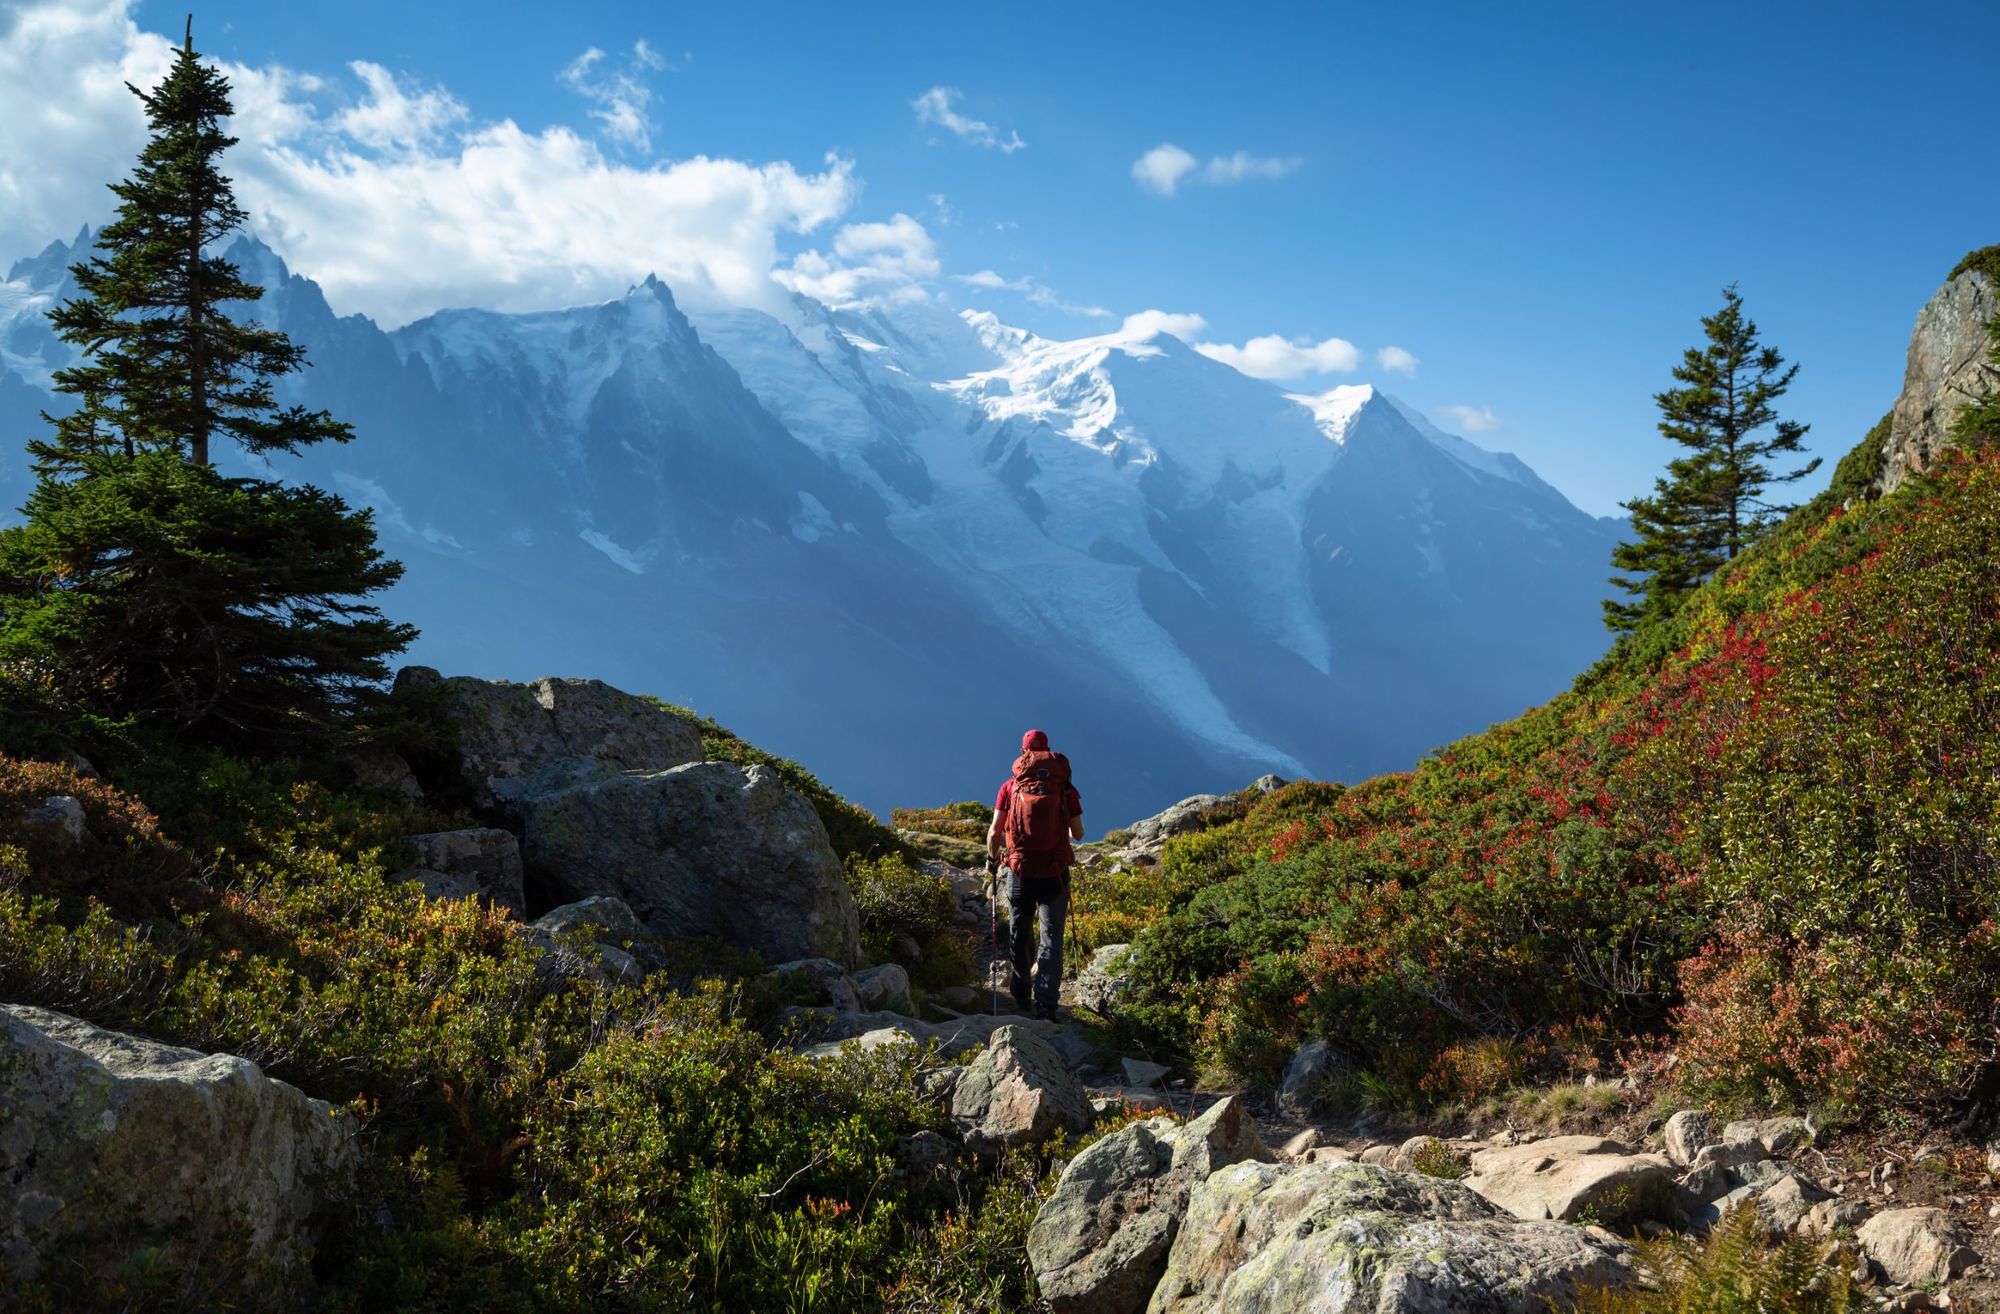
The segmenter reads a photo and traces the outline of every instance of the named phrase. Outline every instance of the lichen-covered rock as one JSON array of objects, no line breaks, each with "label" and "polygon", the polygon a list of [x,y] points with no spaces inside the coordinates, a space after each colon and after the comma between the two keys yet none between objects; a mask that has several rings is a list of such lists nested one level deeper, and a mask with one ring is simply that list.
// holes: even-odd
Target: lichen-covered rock
[{"label": "lichen-covered rock", "polygon": [[1075,981],[1074,994],[1078,1005],[1106,1017],[1114,1016],[1119,1004],[1128,996],[1135,982],[1136,953],[1130,944],[1111,944],[1098,948]]},{"label": "lichen-covered rock", "polygon": [[511,832],[496,828],[471,828],[406,836],[402,843],[408,870],[398,877],[418,880],[431,898],[485,897],[499,907],[520,915],[525,907],[523,864],[519,842]]},{"label": "lichen-covered rock", "polygon": [[1767,1236],[1780,1237],[1802,1230],[1807,1217],[1814,1207],[1829,1198],[1827,1193],[1795,1174],[1786,1172],[1762,1188],[1757,1195],[1756,1209]]},{"label": "lichen-covered rock", "polygon": [[1784,1115],[1769,1118],[1732,1121],[1723,1130],[1721,1139],[1723,1144],[1732,1146],[1750,1144],[1758,1145],[1766,1152],[1765,1156],[1779,1154],[1810,1143],[1812,1136],[1811,1125],[1803,1117]]},{"label": "lichen-covered rock", "polygon": [[1552,1222],[1520,1222],[1456,1183],[1398,1173],[1378,1166],[1328,1162],[1281,1167],[1247,1162],[1224,1168],[1197,1186],[1148,1310],[1155,1314],[1289,1314],[1304,1310],[1334,1314],[1429,1314],[1433,1311],[1540,1312],[1569,1297],[1584,1283],[1616,1284],[1630,1277],[1629,1252],[1609,1233]]},{"label": "lichen-covered rock", "polygon": [[1348,1065],[1344,1057],[1324,1038],[1314,1038],[1301,1045],[1289,1060],[1276,1095],[1277,1104],[1285,1114],[1301,1120],[1309,1119],[1323,1107],[1331,1084]]},{"label": "lichen-covered rock", "polygon": [[32,1279],[46,1260],[97,1266],[107,1276],[159,1246],[283,1281],[311,1258],[317,1216],[329,1189],[352,1161],[351,1129],[332,1107],[266,1075],[249,1060],[182,1049],[103,1029],[62,1014],[22,1005],[0,1005],[0,1272]]},{"label": "lichen-covered rock", "polygon": [[520,796],[525,817],[524,856],[530,878],[567,899],[608,893],[624,900],[654,934],[677,938],[711,938],[754,951],[772,963],[817,956],[852,965],[860,955],[858,916],[848,883],[817,812],[767,767],[716,763],[694,763],[652,774],[591,778],[557,791]]},{"label": "lichen-covered rock", "polygon": [[1947,1210],[1931,1207],[1891,1209],[1869,1218],[1857,1231],[1857,1241],[1864,1255],[1880,1267],[1890,1282],[1904,1286],[1942,1286],[1978,1261],[1978,1255],[1968,1245],[1969,1238],[1962,1224]]},{"label": "lichen-covered rock", "polygon": [[1057,1314],[1134,1314],[1144,1308],[1163,1271],[1191,1191],[1217,1169],[1238,1162],[1271,1158],[1241,1100],[1230,1096],[1182,1128],[1165,1116],[1133,1123],[1101,1139],[1072,1159],[1038,1214],[1028,1237],[1028,1253],[1042,1296]]},{"label": "lichen-covered rock", "polygon": [[885,963],[854,974],[851,980],[863,1011],[886,1011],[913,1016],[916,1010],[911,998],[909,976],[903,967],[894,963]]},{"label": "lichen-covered rock", "polygon": [[1622,1223],[1669,1216],[1675,1204],[1675,1186],[1670,1165],[1662,1155],[1633,1153],[1619,1142],[1586,1136],[1564,1136],[1514,1146],[1485,1149],[1472,1154],[1464,1185],[1522,1219],[1556,1219],[1573,1221],[1589,1214],[1603,1223]]},{"label": "lichen-covered rock", "polygon": [[447,794],[456,794],[480,812],[511,817],[523,797],[550,768],[587,761],[618,772],[658,772],[704,759],[699,728],[690,720],[596,680],[545,678],[523,684],[466,677],[443,678],[431,668],[409,667],[397,674],[397,689],[423,688],[438,698],[437,714],[455,738],[455,755],[447,767]]},{"label": "lichen-covered rock", "polygon": [[1691,1109],[1677,1112],[1668,1119],[1664,1131],[1665,1152],[1669,1160],[1677,1166],[1686,1167],[1692,1164],[1696,1155],[1706,1147],[1722,1140],[1718,1123],[1713,1114],[1705,1110]]},{"label": "lichen-covered rock", "polygon": [[1025,1027],[1010,1025],[995,1030],[984,1051],[965,1068],[953,1091],[949,1108],[950,1119],[961,1128],[967,1147],[977,1153],[992,1153],[1045,1140],[1062,1131],[1083,1131],[1095,1119],[1083,1086],[1046,1040]]},{"label": "lichen-covered rock", "polygon": [[1903,387],[1892,409],[1879,488],[1891,492],[1912,474],[1925,471],[1938,453],[1950,445],[1950,426],[1962,404],[1991,395],[2000,385],[2000,376],[1985,361],[1991,343],[1987,325],[2000,313],[2000,292],[1986,274],[1968,269],[1947,282],[1920,311],[1909,346]]}]

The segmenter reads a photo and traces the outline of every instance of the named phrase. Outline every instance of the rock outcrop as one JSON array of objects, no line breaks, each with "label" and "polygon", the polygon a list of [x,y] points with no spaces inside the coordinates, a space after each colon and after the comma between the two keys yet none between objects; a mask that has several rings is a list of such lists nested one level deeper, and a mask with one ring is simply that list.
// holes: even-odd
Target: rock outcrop
[{"label": "rock outcrop", "polygon": [[680,938],[709,937],[758,952],[769,962],[822,956],[852,966],[860,957],[858,916],[847,881],[818,814],[768,767],[717,763],[693,763],[643,775],[597,774],[548,792],[524,791],[514,796],[524,815],[524,857],[530,878],[564,898],[617,895],[658,935]]},{"label": "rock outcrop", "polygon": [[1164,1272],[1192,1190],[1216,1170],[1244,1160],[1268,1161],[1272,1158],[1240,1100],[1231,1096],[1182,1128],[1165,1116],[1132,1123],[1090,1145],[1070,1162],[1031,1227],[1027,1249],[1040,1291],[1056,1314],[1133,1314],[1144,1309]]},{"label": "rock outcrop", "polygon": [[543,678],[524,684],[467,677],[443,677],[428,667],[407,667],[397,674],[396,688],[430,690],[439,701],[438,716],[449,724],[456,741],[454,758],[447,766],[447,798],[457,794],[478,811],[506,817],[545,773],[566,763],[595,762],[616,771],[656,772],[704,760],[700,729],[690,720],[596,680]]},{"label": "rock outcrop", "polygon": [[1133,823],[1129,828],[1132,847],[1159,847],[1168,838],[1202,829],[1204,814],[1229,800],[1223,795],[1201,794],[1184,799],[1156,815]]},{"label": "rock outcrop", "polygon": [[0,1005],[0,1271],[31,1279],[45,1262],[99,1266],[107,1275],[163,1246],[282,1281],[309,1260],[327,1190],[353,1161],[350,1129],[329,1105],[267,1076],[247,1059],[182,1049],[103,1029],[60,1013],[19,1005]]},{"label": "rock outcrop", "polygon": [[1154,1314],[1287,1314],[1304,1309],[1334,1314],[1427,1314],[1438,1311],[1526,1314],[1560,1306],[1584,1284],[1616,1284],[1630,1278],[1630,1252],[1609,1233],[1551,1221],[1518,1221],[1461,1185],[1363,1164],[1323,1162],[1281,1166],[1246,1161],[1220,1170],[1195,1188],[1165,1271],[1147,1307]]},{"label": "rock outcrop", "polygon": [[1951,445],[1949,430],[1957,412],[1966,402],[1985,398],[2000,390],[2000,374],[1986,360],[1991,341],[1987,327],[2000,313],[2000,291],[1988,274],[1969,268],[1950,279],[1920,311],[1908,350],[1904,385],[1892,408],[1878,489],[1890,493],[1912,475],[1927,469],[1937,454]]}]

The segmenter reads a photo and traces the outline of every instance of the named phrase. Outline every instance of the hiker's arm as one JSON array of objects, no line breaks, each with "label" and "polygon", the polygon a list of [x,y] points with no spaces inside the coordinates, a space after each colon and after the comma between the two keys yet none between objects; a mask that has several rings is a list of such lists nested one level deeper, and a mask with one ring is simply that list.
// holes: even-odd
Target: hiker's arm
[{"label": "hiker's arm", "polygon": [[986,838],[986,847],[989,860],[997,862],[1002,854],[1002,843],[1000,833],[1000,815],[996,810]]},{"label": "hiker's arm", "polygon": [[1071,840],[1081,840],[1084,835],[1084,826],[1081,816],[1073,816],[1070,821],[1069,832]]}]

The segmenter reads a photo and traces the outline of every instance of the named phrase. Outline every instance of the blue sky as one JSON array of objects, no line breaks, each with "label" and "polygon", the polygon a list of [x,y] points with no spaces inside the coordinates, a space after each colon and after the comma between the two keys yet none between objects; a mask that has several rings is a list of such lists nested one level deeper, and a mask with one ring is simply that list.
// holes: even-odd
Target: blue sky
[{"label": "blue sky", "polygon": [[[1203,341],[1236,347],[1266,335],[1331,347],[1273,358],[1297,383],[1377,382],[1484,444],[1516,451],[1584,507],[1602,513],[1648,484],[1667,456],[1649,400],[1727,282],[1737,281],[1767,338],[1803,367],[1789,404],[1831,464],[1887,406],[1900,382],[1904,344],[1917,309],[1966,249],[2000,240],[2000,183],[1985,129],[2000,5],[1762,5],[876,5],[400,4],[350,0],[339,5],[210,3],[196,10],[197,45],[244,74],[245,99],[307,123],[242,147],[247,197],[281,250],[346,308],[396,320],[458,299],[518,306],[566,299],[698,249],[725,295],[773,264],[820,288],[867,294],[914,285],[1055,336],[1095,332],[1146,308],[1204,317]],[[51,78],[95,41],[139,66],[186,6],[102,0],[0,2],[0,85],[10,56]],[[460,267],[399,232],[407,214],[448,206],[470,135],[515,123],[535,163],[507,175],[515,225]],[[1,264],[40,228],[67,232],[95,201],[87,188],[6,210],[8,177],[101,172],[90,149],[50,153],[69,124],[37,132],[0,97]],[[1169,143],[1192,159],[1170,196],[1134,178],[1135,161]],[[480,269],[536,248],[544,265],[578,248],[576,281],[524,262],[494,283]],[[107,160],[130,150],[114,101],[93,95]],[[32,50],[27,18],[82,30]],[[656,175],[699,156],[733,166],[675,171],[671,198]],[[1383,369],[1385,347],[1411,352],[1415,371]],[[353,62],[372,65],[394,93],[386,104]],[[672,217],[627,229],[658,195]],[[605,186],[602,226],[578,198]],[[436,227],[478,227],[491,203]],[[400,122],[345,117],[372,104]],[[381,199],[350,205],[342,182]]]}]

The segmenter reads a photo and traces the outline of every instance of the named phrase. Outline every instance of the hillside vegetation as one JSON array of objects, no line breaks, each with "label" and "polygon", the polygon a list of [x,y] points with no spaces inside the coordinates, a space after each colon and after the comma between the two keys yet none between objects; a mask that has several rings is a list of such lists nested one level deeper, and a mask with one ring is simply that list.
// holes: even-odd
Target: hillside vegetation
[{"label": "hillside vegetation", "polygon": [[1114,921],[1097,939],[1128,939],[1134,908],[1153,908],[1139,935],[1143,999],[1128,1026],[1214,1071],[1270,1083],[1301,1039],[1323,1034],[1355,1061],[1347,1095],[1412,1106],[1475,1098],[1539,1076],[1590,1071],[1623,1052],[1663,1046],[1690,1093],[1856,1114],[1887,1107],[1970,1112],[1993,1060],[2000,981],[2000,668],[2000,456],[1982,448],[1953,454],[1889,499],[1865,500],[1882,452],[1878,428],[1840,466],[1831,489],[1707,583],[1676,616],[1644,626],[1548,706],[1432,753],[1415,770],[1347,788],[1302,782],[1249,805],[1241,817],[1170,843],[1156,874],[1095,877],[1079,891],[1079,926]]},{"label": "hillside vegetation", "polygon": [[[942,1194],[903,1187],[892,1154],[899,1137],[941,1124],[942,1112],[921,1096],[914,1055],[901,1051],[817,1064],[778,1044],[777,993],[748,956],[690,943],[669,969],[628,985],[548,973],[515,922],[482,899],[429,900],[414,883],[388,883],[383,854],[396,837],[456,819],[322,782],[310,766],[211,755],[158,758],[131,776],[155,784],[165,821],[131,793],[53,764],[0,757],[0,1000],[45,1006],[195,1048],[239,1054],[338,1106],[358,1127],[364,1159],[315,1264],[314,1309],[817,1309],[1022,1307],[1029,1300],[1018,1250],[1046,1159],[1026,1159]],[[45,1265],[35,1285],[2,1288],[10,1310],[246,1307],[267,1276],[244,1268],[225,1247],[190,1245],[125,1256],[110,1247]],[[94,843],[81,854],[25,814],[51,794],[79,799]],[[852,856],[860,893],[889,881],[921,883],[900,861]]]}]

